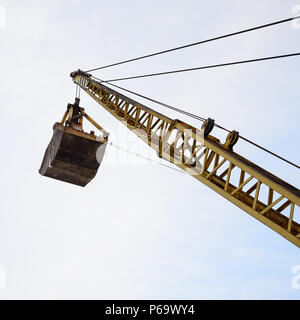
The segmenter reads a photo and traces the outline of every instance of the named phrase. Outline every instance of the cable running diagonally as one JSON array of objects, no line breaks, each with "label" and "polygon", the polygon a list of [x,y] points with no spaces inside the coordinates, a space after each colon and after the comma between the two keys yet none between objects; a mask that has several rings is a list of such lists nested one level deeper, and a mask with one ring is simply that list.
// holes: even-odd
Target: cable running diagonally
[{"label": "cable running diagonally", "polygon": [[186,172],[170,166],[164,164],[158,161],[156,161],[152,159],[141,155],[133,152],[127,149],[121,147],[111,142],[108,144],[120,150],[136,156],[147,160],[154,163],[158,164],[173,170],[186,174]]},{"label": "cable running diagonally", "polygon": [[[207,120],[205,118],[194,114],[183,110],[181,109],[167,104],[151,98],[120,86],[111,83],[107,83],[111,86],[124,91],[142,98],[155,103],[162,106],[190,117],[203,122],[203,121]],[[265,148],[246,138],[240,135],[239,136],[240,138],[245,141],[260,149],[285,162],[299,169],[300,169],[300,166],[284,158]],[[231,131],[216,123],[215,122],[215,126],[229,133]],[[94,79],[101,82],[107,82],[103,80],[93,76]]]},{"label": "cable running diagonally", "polygon": [[276,21],[262,25],[246,29],[231,33],[215,37],[208,39],[177,47],[161,51],[156,52],[149,54],[126,60],[125,60],[115,63],[102,66],[85,71],[86,72],[90,72],[107,68],[127,63],[147,58],[163,54],[190,47],[222,39],[234,36],[253,31],[265,28],[292,21],[300,18],[300,16],[297,16],[289,18],[282,20]]},{"label": "cable running diagonally", "polygon": [[[140,97],[141,98],[142,98],[160,105],[169,109],[180,113],[185,115],[196,119],[202,121],[202,122],[206,120],[205,118],[198,116],[188,112],[176,107],[170,105],[151,98],[138,93],[127,89],[123,87],[113,84],[108,83],[112,86],[116,88]],[[93,78],[101,82],[107,82],[105,81],[93,76]]]},{"label": "cable running diagonally", "polygon": [[296,56],[300,56],[300,52],[296,52],[298,53],[294,53],[282,55],[259,58],[247,60],[237,61],[225,63],[210,65],[184,69],[174,70],[162,72],[154,73],[139,75],[126,77],[111,79],[109,79],[101,82],[109,83],[126,80],[129,80],[143,78],[156,76],[160,76],[170,74],[180,73],[193,71],[200,70],[216,68],[229,66],[242,64],[258,62],[277,59],[287,58]]}]

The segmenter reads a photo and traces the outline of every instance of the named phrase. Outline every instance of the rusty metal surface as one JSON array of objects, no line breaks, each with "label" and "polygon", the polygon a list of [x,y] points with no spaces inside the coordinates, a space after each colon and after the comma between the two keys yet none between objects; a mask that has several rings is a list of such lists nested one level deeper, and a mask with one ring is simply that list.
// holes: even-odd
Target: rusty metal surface
[{"label": "rusty metal surface", "polygon": [[84,186],[90,182],[95,176],[100,164],[97,160],[96,155],[98,148],[102,145],[101,152],[104,153],[106,145],[105,141],[97,141],[94,135],[85,134],[84,136],[74,134],[66,127],[59,123],[56,123],[53,128],[53,136],[46,150],[39,173],[44,176],[52,178],[80,186]]}]

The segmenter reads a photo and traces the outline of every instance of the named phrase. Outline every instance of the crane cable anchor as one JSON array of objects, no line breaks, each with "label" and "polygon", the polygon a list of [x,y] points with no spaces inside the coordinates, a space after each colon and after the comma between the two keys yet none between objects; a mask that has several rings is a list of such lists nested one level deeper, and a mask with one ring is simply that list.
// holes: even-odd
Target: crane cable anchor
[{"label": "crane cable anchor", "polygon": [[[225,143],[222,145],[227,149],[232,150],[233,147],[237,142],[239,138],[239,132],[234,130],[233,130],[227,135]],[[209,119],[205,120],[201,127],[201,135],[205,138],[207,138],[213,129],[215,125],[215,123],[214,119],[208,118]]]},{"label": "crane cable anchor", "polygon": [[214,119],[208,118],[209,119],[205,120],[201,127],[201,132],[202,136],[206,138],[211,132],[213,130],[215,123]]},{"label": "crane cable anchor", "polygon": [[236,144],[239,138],[239,132],[234,130],[233,130],[227,135],[225,143],[222,145],[227,149],[232,150],[234,145]]}]

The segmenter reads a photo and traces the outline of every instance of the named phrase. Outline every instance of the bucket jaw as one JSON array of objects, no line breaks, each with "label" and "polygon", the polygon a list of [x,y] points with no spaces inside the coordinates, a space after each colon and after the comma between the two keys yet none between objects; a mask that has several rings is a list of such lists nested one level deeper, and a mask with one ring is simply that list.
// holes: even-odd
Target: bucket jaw
[{"label": "bucket jaw", "polygon": [[[83,108],[79,108],[79,99],[72,105],[68,104],[68,108],[61,123],[54,123],[53,130],[53,136],[45,152],[44,157],[39,172],[41,175],[84,187],[95,177],[104,155],[108,139],[108,133],[96,123],[85,113]],[[102,131],[102,136],[95,136],[94,132],[88,133],[84,132],[82,128],[82,123],[83,117],[89,118],[96,124],[98,129]]]}]

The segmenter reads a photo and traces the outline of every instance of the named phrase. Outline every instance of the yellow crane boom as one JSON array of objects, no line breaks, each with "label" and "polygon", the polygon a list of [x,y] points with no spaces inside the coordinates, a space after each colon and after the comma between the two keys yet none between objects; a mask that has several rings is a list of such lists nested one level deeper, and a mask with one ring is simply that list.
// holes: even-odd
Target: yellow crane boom
[{"label": "yellow crane boom", "polygon": [[210,134],[214,125],[213,120],[209,119],[205,122],[200,130],[180,120],[173,120],[164,115],[153,110],[110,88],[95,80],[88,74],[79,70],[71,73],[74,82],[116,118],[125,125],[157,152],[158,156],[174,164],[185,171],[270,228],[298,247],[300,247],[300,224],[295,221],[295,211],[300,207],[300,190],[260,167],[233,151],[233,147],[238,139],[238,133],[234,131],[228,134],[226,141],[223,145],[218,139]]}]

